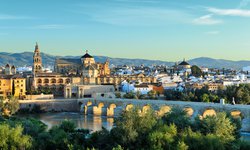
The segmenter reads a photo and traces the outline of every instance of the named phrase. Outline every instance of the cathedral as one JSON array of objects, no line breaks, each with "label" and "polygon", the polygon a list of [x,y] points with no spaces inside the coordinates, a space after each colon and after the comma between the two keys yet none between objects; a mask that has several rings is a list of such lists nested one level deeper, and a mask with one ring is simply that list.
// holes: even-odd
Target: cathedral
[{"label": "cathedral", "polygon": [[62,58],[56,59],[55,64],[55,72],[62,74],[71,75],[69,74],[79,75],[85,77],[95,78],[101,76],[105,76],[110,75],[109,62],[109,60],[103,63],[95,62],[95,61],[94,57],[89,54],[87,50],[86,52],[87,53],[80,58],[78,59],[70,59]]},{"label": "cathedral", "polygon": [[76,97],[80,98],[87,97],[91,97],[91,95],[99,93],[104,93],[118,91],[120,87],[121,82],[125,80],[134,81],[140,81],[144,83],[156,83],[156,78],[152,76],[146,76],[143,74],[125,76],[119,75],[112,75],[109,66],[109,59],[103,63],[97,62],[96,63],[94,57],[89,54],[88,51],[80,58],[76,59],[60,58],[55,60],[54,72],[50,73],[43,71],[42,63],[42,59],[39,48],[38,44],[36,44],[33,57],[33,76],[29,78],[28,83],[29,87],[26,89],[31,90],[40,90],[44,88],[49,88],[53,95],[59,97],[63,96],[66,98],[71,98]]}]

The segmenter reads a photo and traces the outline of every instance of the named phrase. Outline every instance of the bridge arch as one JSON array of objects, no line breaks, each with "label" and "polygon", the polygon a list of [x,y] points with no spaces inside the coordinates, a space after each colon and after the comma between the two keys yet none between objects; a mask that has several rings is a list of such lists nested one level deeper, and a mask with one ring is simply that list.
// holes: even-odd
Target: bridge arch
[{"label": "bridge arch", "polygon": [[91,106],[92,104],[91,100],[90,102],[89,100],[86,104],[87,106]]},{"label": "bridge arch", "polygon": [[104,107],[104,103],[102,102],[101,101],[98,105],[98,108],[100,108]]},{"label": "bridge arch", "polygon": [[171,111],[171,107],[167,105],[163,105],[165,106],[161,106],[158,112],[157,111],[158,115],[158,116],[162,116]]},{"label": "bridge arch", "polygon": [[113,109],[117,107],[116,104],[113,103],[109,105],[110,106],[108,107]]},{"label": "bridge arch", "polygon": [[204,118],[208,116],[212,116],[216,115],[216,112],[213,108],[209,107],[210,108],[206,108],[203,113],[202,116]]},{"label": "bridge arch", "polygon": [[151,108],[151,106],[147,104],[142,107],[142,111],[140,112],[144,113],[147,113]]},{"label": "bridge arch", "polygon": [[127,104],[125,108],[126,111],[128,111],[132,109],[133,109],[134,105],[132,104]]},{"label": "bridge arch", "polygon": [[182,109],[185,111],[189,117],[192,117],[194,113],[194,109],[190,106],[186,106]]},{"label": "bridge arch", "polygon": [[240,117],[244,117],[243,113],[239,110],[235,109],[230,112],[230,113],[232,117],[236,118]]}]

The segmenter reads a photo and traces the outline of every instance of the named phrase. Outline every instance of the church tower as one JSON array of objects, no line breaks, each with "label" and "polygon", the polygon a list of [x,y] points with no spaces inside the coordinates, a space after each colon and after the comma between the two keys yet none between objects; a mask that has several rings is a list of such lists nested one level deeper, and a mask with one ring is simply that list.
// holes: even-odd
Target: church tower
[{"label": "church tower", "polygon": [[88,50],[86,50],[86,54],[85,55],[81,57],[81,61],[82,61],[84,67],[88,67],[87,66],[95,64],[95,62],[94,57],[88,54]]},{"label": "church tower", "polygon": [[41,73],[42,71],[42,58],[41,57],[39,48],[37,42],[35,48],[35,49],[33,57],[33,71],[34,75],[36,73]]}]

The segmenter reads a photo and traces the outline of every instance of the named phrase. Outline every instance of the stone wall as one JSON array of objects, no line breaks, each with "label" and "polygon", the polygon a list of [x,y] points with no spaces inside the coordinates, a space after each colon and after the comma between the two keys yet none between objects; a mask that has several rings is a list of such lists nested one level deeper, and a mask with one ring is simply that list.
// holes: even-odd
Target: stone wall
[{"label": "stone wall", "polygon": [[19,101],[20,105],[20,109],[27,109],[31,110],[33,109],[35,105],[39,106],[42,111],[51,112],[49,111],[64,112],[79,112],[80,110],[79,111],[80,106],[78,106],[77,100],[21,100]]},{"label": "stone wall", "polygon": [[40,100],[45,99],[43,100],[50,99],[54,99],[54,95],[52,94],[42,94],[38,95],[26,95],[26,98],[24,99],[29,100]]}]

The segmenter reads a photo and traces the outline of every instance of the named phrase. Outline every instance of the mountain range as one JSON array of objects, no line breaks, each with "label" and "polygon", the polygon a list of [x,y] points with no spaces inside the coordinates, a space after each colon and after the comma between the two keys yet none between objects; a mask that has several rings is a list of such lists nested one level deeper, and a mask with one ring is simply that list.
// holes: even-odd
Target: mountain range
[{"label": "mountain range", "polygon": [[[220,59],[216,59],[205,57],[194,58],[186,61],[192,65],[196,65],[201,67],[218,68],[224,68],[241,69],[241,68],[246,66],[250,66],[250,61],[236,61]],[[139,65],[143,64],[147,66],[148,65],[165,65],[170,66],[175,64],[175,62],[162,61],[158,60],[137,59],[119,58],[112,58],[104,56],[94,56],[96,62],[103,62],[107,59],[108,59],[110,60],[110,64],[119,65]],[[16,53],[0,52],[0,66],[3,66],[7,64],[7,63],[12,64],[16,66],[31,66],[33,62],[33,53],[31,52]],[[80,59],[81,56],[56,56],[43,53],[41,53],[43,64],[45,66],[53,66],[56,58],[71,58]]]}]

